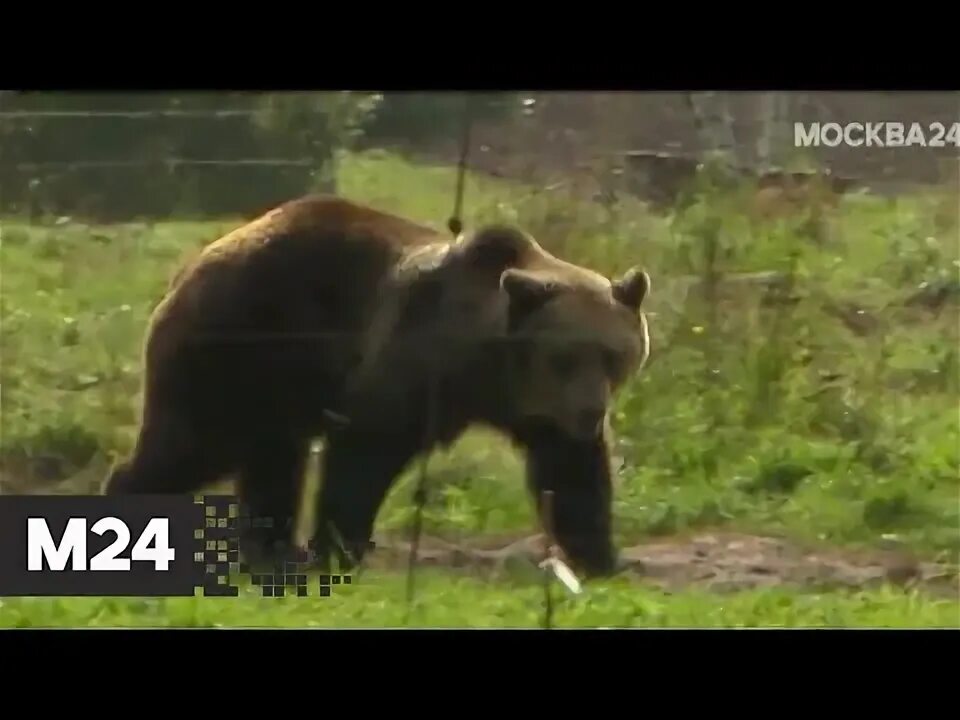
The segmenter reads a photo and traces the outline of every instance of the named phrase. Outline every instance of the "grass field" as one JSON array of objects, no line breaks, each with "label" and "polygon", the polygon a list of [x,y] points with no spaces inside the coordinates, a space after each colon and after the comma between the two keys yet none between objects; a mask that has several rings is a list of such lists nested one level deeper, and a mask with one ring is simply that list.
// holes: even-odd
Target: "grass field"
[{"label": "grass field", "polygon": [[[396,574],[366,578],[354,586],[337,589],[327,598],[260,598],[255,588],[248,588],[241,598],[145,599],[20,599],[0,601],[0,625],[8,627],[226,627],[392,628],[411,627],[527,628],[540,626],[543,616],[544,594],[535,582],[494,584],[423,570],[417,577],[416,601],[408,618],[404,579]],[[726,628],[745,627],[956,627],[957,603],[889,589],[853,594],[799,594],[779,590],[749,591],[727,596],[697,590],[668,596],[626,580],[616,580],[590,590],[589,595],[573,598],[554,591],[554,628],[589,627],[629,628],[694,627]]]},{"label": "grass field", "polygon": [[[618,399],[614,423],[617,435],[617,535],[622,546],[664,541],[690,533],[734,530],[847,552],[879,549],[955,571],[960,550],[960,441],[958,409],[958,285],[960,254],[956,188],[894,199],[849,195],[834,209],[757,218],[750,189],[708,189],[673,214],[655,215],[628,198],[609,208],[561,190],[543,192],[473,177],[466,188],[467,223],[496,218],[520,222],[559,255],[613,273],[642,262],[652,274],[652,362]],[[11,217],[2,224],[0,487],[9,492],[96,492],[109,464],[132,446],[139,399],[139,350],[146,319],[179,259],[238,223],[176,221],[103,227],[65,221],[30,225]],[[555,619],[560,626],[609,626],[939,626],[960,624],[958,595],[931,596],[916,588],[854,587],[844,592],[775,587],[720,594],[697,584],[670,592],[641,581],[618,578],[563,601]],[[0,603],[0,626],[121,625],[389,626],[403,622],[403,576],[384,570],[329,598],[155,601],[5,600]],[[453,539],[534,531],[519,459],[499,439],[477,432],[431,463],[435,492],[426,515],[428,533]],[[424,575],[411,625],[536,626],[541,594],[534,577],[491,582],[433,569]],[[452,169],[415,166],[389,154],[346,157],[339,178],[344,195],[442,226],[450,211],[455,178]],[[409,477],[391,494],[379,527],[404,529],[412,512]]]}]

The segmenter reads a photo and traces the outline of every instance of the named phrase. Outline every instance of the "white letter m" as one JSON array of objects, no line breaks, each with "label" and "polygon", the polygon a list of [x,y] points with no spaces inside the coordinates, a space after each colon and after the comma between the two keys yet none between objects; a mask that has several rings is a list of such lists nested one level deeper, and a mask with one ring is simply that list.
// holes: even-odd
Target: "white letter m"
[{"label": "white letter m", "polygon": [[86,570],[86,523],[84,518],[71,518],[66,526],[58,548],[54,542],[45,518],[27,518],[27,537],[28,571],[42,571],[44,556],[51,570],[59,571],[65,568],[68,556],[72,556],[72,570]]},{"label": "white letter m", "polygon": [[799,122],[795,122],[795,147],[803,147],[818,146],[820,143],[820,122],[811,123],[808,129],[804,127],[804,123]]}]

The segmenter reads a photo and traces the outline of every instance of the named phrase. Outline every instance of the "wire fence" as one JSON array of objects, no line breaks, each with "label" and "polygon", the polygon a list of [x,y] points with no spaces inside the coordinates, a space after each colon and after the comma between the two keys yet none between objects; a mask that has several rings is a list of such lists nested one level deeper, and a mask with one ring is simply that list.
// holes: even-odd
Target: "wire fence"
[{"label": "wire fence", "polygon": [[170,157],[157,160],[113,161],[91,160],[81,160],[15,163],[11,167],[21,170],[46,170],[58,168],[77,169],[96,168],[100,169],[133,168],[162,165],[172,168],[179,166],[251,166],[274,167],[313,167],[311,160],[287,158],[265,158],[198,159]]},{"label": "wire fence", "polygon": [[[586,177],[599,188],[615,188],[655,202],[672,202],[707,153],[723,152],[748,173],[769,173],[793,162],[795,122],[846,122],[877,118],[923,124],[960,122],[960,93],[746,93],[724,92],[662,93],[539,93],[528,93],[515,112],[478,123],[470,168],[487,174],[547,185],[572,176]],[[17,107],[18,93],[4,93],[0,98],[0,193],[9,209],[69,216],[95,205],[102,214],[123,214],[122,206],[130,205],[129,213],[170,214],[187,203],[175,198],[193,192],[195,210],[217,213],[258,209],[305,189],[315,175],[331,175],[323,167],[328,159],[290,141],[298,131],[279,132],[258,143],[254,154],[248,132],[264,115],[249,97],[224,97],[220,108],[214,95],[203,108],[162,107],[173,101],[158,93],[151,108]],[[960,173],[957,148],[813,148],[807,154],[814,164],[849,186],[893,194],[918,183],[952,183]],[[417,138],[403,140],[403,133],[392,133],[389,144],[450,164],[456,163],[456,133],[421,131]],[[225,207],[223,184],[243,187],[243,197]],[[323,125],[329,117],[309,112],[300,119],[308,125]],[[156,198],[149,201],[132,197],[137,183]],[[340,142],[332,138],[323,152],[328,155]],[[335,189],[335,178],[326,176],[324,189]],[[176,184],[161,190],[151,186],[164,182]],[[449,93],[423,94],[430,101]],[[112,179],[102,172],[116,170],[121,175]],[[243,173],[234,178],[218,171]]]}]

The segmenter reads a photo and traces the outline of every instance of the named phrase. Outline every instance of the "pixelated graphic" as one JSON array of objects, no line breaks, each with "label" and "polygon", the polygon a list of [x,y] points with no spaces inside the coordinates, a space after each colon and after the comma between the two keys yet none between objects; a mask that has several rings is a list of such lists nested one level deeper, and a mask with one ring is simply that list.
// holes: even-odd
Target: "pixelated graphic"
[{"label": "pixelated graphic", "polygon": [[351,575],[339,575],[321,574],[319,577],[319,593],[321,597],[329,597],[331,593],[331,586],[334,586],[342,584],[351,584]]},{"label": "pixelated graphic", "polygon": [[239,529],[237,521],[238,507],[236,499],[230,496],[211,495],[196,499],[196,503],[203,506],[203,527],[196,530],[194,536],[197,543],[194,556],[200,568],[201,575],[198,587],[202,587],[204,596],[218,597],[239,595],[239,587],[230,583],[231,571],[231,564],[239,565]]},{"label": "pixelated graphic", "polygon": [[[310,571],[315,565],[312,555],[302,550],[262,572],[243,563],[242,530],[262,521],[245,513],[236,496],[143,495],[123,498],[104,496],[26,496],[4,495],[0,497],[0,596],[46,596],[189,597],[201,590],[204,597],[239,597],[238,577],[248,575],[265,597],[318,595],[318,590],[311,591]],[[349,576],[322,575],[319,585],[319,596],[329,597],[333,586],[352,582]]]},{"label": "pixelated graphic", "polygon": [[[261,588],[262,597],[280,598],[288,596],[307,597],[318,594],[310,592],[309,573],[315,559],[308,550],[301,549],[293,550],[288,557],[268,569],[256,568],[241,559],[243,552],[241,532],[252,527],[260,527],[270,520],[251,516],[235,496],[213,495],[198,498],[196,502],[204,507],[204,527],[198,530],[195,536],[198,542],[195,558],[201,567],[202,579],[198,586],[203,588],[203,596],[239,596],[239,586],[231,582],[231,578],[248,574],[252,585]],[[332,586],[352,584],[351,575],[320,574],[318,588],[320,597],[330,597]]]},{"label": "pixelated graphic", "polygon": [[288,561],[278,564],[273,573],[257,573],[251,574],[251,581],[253,585],[261,587],[263,597],[284,597],[288,587],[297,597],[305,597],[309,596],[308,587],[308,575],[302,571],[301,563]]}]

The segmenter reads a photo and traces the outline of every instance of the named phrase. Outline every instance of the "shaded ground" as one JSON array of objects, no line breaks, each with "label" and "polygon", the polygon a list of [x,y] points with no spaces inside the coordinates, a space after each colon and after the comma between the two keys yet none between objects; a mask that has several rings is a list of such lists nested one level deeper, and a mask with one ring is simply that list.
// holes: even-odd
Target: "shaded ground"
[{"label": "shaded ground", "polygon": [[[694,586],[721,592],[781,586],[820,590],[869,588],[887,585],[921,589],[941,597],[960,598],[960,577],[955,566],[917,560],[904,551],[856,551],[831,548],[805,548],[780,538],[725,532],[705,532],[685,537],[661,539],[623,549],[621,553],[627,572],[643,583],[671,590]],[[542,536],[519,538],[494,538],[463,540],[455,543],[435,538],[422,538],[418,555],[420,565],[473,571],[494,575],[520,565],[532,565],[542,558]],[[376,550],[370,557],[368,567],[405,569],[409,560],[410,542],[398,538],[378,537]]]}]

